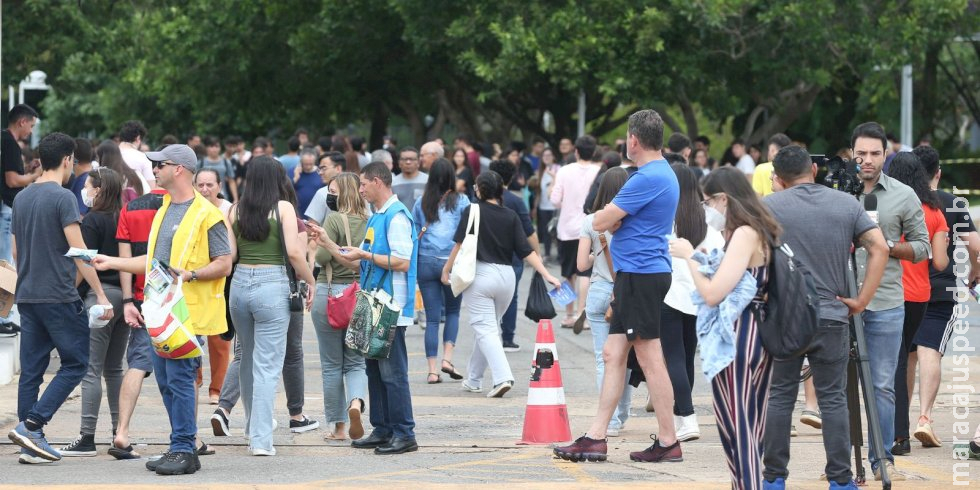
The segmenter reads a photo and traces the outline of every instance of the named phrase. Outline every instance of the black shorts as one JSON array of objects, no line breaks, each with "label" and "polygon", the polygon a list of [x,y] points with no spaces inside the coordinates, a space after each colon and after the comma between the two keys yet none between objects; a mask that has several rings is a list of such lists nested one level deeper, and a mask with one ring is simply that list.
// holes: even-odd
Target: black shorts
[{"label": "black shorts", "polygon": [[903,347],[905,347],[907,352],[916,352],[916,344],[914,344],[914,338],[922,323],[927,311],[930,306],[929,302],[915,302],[905,301],[904,306],[905,313],[903,327]]},{"label": "black shorts", "polygon": [[659,339],[661,328],[661,310],[672,280],[671,273],[661,273],[645,274],[621,272],[616,275],[614,286],[613,314],[610,324],[609,334],[625,334],[629,340],[644,339]]},{"label": "black shorts", "polygon": [[921,346],[933,349],[943,354],[947,344],[953,332],[954,326],[958,318],[954,316],[954,309],[955,303],[945,301],[929,303],[923,319],[912,341],[915,346]]},{"label": "black shorts", "polygon": [[559,251],[561,270],[561,276],[564,278],[569,278],[574,276],[577,272],[577,259],[579,240],[559,240]]}]

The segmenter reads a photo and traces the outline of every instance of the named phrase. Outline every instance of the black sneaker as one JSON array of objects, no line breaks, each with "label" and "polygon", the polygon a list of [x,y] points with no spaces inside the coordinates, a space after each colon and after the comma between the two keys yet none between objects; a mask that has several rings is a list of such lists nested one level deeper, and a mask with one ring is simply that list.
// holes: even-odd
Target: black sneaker
[{"label": "black sneaker", "polygon": [[303,420],[290,420],[290,431],[294,433],[302,433],[313,430],[317,429],[319,426],[319,422],[314,420],[309,419],[304,415]]},{"label": "black sneaker", "polygon": [[504,352],[520,352],[520,346],[512,341],[503,341],[503,348]]},{"label": "black sneaker", "polygon": [[211,418],[211,423],[214,435],[217,436],[230,436],[229,419],[221,408],[215,410]]},{"label": "black sneaker", "polygon": [[9,322],[0,323],[0,337],[13,337],[17,335],[20,331],[20,327],[15,324]]},{"label": "black sneaker", "polygon": [[891,449],[891,453],[896,456],[904,455],[908,455],[910,452],[910,440],[906,438],[901,440],[896,440],[892,448]]},{"label": "black sneaker", "polygon": [[168,453],[167,456],[160,460],[160,464],[156,467],[155,472],[159,475],[172,475],[193,474],[201,467],[196,455],[190,452],[176,452],[174,453]]},{"label": "black sneaker", "polygon": [[92,457],[97,455],[97,449],[94,440],[94,435],[80,434],[76,439],[67,445],[60,449],[60,453],[65,457]]},{"label": "black sneaker", "polygon": [[161,465],[166,459],[170,454],[169,450],[161,455],[150,456],[145,465],[146,469],[150,471],[156,471],[157,467]]}]

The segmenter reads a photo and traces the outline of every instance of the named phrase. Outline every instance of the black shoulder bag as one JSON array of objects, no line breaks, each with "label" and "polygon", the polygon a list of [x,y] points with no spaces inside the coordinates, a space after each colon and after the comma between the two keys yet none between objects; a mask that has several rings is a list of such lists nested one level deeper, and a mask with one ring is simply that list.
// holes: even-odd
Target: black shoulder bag
[{"label": "black shoulder bag", "polygon": [[274,212],[280,231],[279,241],[289,284],[289,305],[290,311],[295,312],[303,311],[304,307],[304,296],[299,287],[295,272],[290,262],[284,240],[284,229],[278,209],[278,202],[274,206]]}]

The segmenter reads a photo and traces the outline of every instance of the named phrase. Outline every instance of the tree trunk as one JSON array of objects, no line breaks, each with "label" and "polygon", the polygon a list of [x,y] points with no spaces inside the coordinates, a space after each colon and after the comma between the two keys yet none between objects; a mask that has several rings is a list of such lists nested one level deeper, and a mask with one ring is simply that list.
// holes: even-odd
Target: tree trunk
[{"label": "tree trunk", "polygon": [[379,100],[375,104],[372,113],[369,140],[369,148],[373,150],[381,148],[383,145],[385,135],[387,131],[388,121],[389,116],[388,111],[383,102]]},{"label": "tree trunk", "polygon": [[682,112],[686,127],[686,133],[692,141],[699,136],[699,129],[696,114],[693,105],[687,96],[683,87],[679,87],[677,96],[678,98],[678,103]]},{"label": "tree trunk", "polygon": [[921,71],[922,77],[916,91],[915,103],[916,107],[914,114],[918,116],[920,125],[919,138],[926,135],[931,136],[935,128],[937,92],[938,85],[937,81],[938,73],[939,55],[943,44],[935,43],[928,47],[925,56],[924,64]]}]

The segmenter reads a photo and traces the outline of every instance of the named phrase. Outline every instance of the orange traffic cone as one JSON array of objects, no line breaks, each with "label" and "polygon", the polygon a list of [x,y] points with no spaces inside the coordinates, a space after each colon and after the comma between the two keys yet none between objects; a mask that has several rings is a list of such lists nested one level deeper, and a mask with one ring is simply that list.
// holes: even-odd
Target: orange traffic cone
[{"label": "orange traffic cone", "polygon": [[546,444],[571,440],[570,427],[554,333],[550,320],[540,320],[532,361],[533,374],[530,383],[522,439],[517,444]]}]

